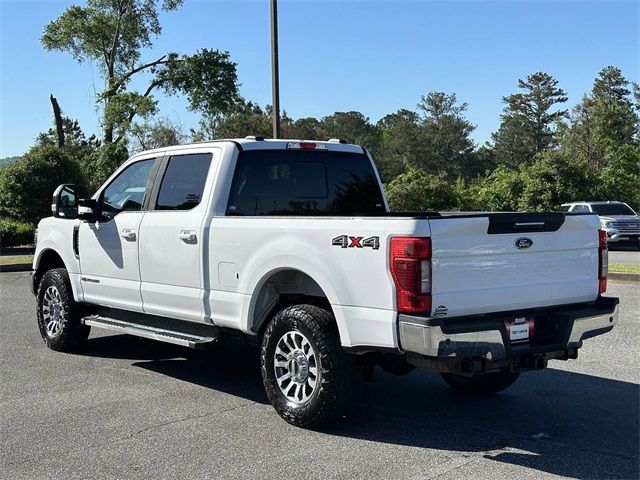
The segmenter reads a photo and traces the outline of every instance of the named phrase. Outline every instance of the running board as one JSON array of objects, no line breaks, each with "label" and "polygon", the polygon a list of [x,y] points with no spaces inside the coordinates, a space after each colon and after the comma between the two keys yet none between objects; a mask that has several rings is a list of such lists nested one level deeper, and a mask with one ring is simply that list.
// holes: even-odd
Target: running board
[{"label": "running board", "polygon": [[82,318],[81,322],[85,325],[109,330],[124,334],[128,334],[183,346],[195,349],[202,348],[212,343],[218,339],[218,328],[212,327],[210,332],[205,335],[199,335],[164,329],[123,320],[94,315]]}]

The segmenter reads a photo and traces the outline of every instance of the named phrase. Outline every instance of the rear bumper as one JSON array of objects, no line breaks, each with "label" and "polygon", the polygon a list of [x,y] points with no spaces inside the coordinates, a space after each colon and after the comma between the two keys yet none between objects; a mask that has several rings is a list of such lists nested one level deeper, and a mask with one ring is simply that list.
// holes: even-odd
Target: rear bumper
[{"label": "rear bumper", "polygon": [[636,242],[640,241],[640,232],[622,232],[614,228],[604,228],[607,235],[608,242],[612,243],[619,242],[626,242],[624,241],[632,242]]},{"label": "rear bumper", "polygon": [[399,315],[399,337],[402,351],[439,359],[481,359],[491,361],[514,359],[553,352],[574,351],[581,347],[583,340],[608,332],[617,323],[619,298],[611,297],[601,297],[592,305],[574,307],[561,307],[530,313],[535,319],[535,335],[528,344],[510,345],[504,321],[513,318],[515,314],[446,319],[418,317]]}]

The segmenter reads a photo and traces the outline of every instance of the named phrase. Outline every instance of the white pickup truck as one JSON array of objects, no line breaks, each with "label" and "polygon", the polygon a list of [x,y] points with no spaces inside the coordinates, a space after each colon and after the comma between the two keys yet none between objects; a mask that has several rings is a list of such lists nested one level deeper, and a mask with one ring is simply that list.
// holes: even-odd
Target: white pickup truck
[{"label": "white pickup truck", "polygon": [[447,383],[464,394],[494,393],[511,385],[522,371],[543,369],[549,360],[575,358],[585,339],[610,331],[618,319],[618,298],[605,297],[607,266],[606,237],[595,214],[549,213],[494,213],[443,216],[437,213],[390,213],[371,157],[364,148],[341,141],[266,140],[251,137],[159,149],[138,154],[123,164],[90,199],[79,199],[75,185],[60,185],[52,199],[53,216],[40,221],[30,287],[37,297],[37,320],[45,345],[60,352],[82,347],[92,326],[196,348],[207,346],[227,333],[239,334],[261,345],[261,368],[265,391],[276,410],[288,423],[311,428],[343,414],[356,376],[370,374],[376,364],[397,375],[418,367],[440,372]]}]

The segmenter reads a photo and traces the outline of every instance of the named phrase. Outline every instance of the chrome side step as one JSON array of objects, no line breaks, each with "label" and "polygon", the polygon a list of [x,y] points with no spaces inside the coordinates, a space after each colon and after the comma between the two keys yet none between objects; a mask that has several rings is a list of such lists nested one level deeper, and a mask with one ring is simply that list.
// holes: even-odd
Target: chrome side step
[{"label": "chrome side step", "polygon": [[204,336],[170,330],[117,319],[95,315],[82,318],[81,322],[85,325],[101,328],[117,332],[160,341],[183,346],[195,349],[203,347],[212,343],[218,339],[217,330],[216,329]]}]

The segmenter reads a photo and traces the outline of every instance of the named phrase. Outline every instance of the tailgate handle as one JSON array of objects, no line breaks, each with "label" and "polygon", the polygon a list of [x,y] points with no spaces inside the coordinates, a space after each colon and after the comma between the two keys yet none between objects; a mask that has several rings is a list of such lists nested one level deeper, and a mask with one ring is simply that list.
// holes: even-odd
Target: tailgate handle
[{"label": "tailgate handle", "polygon": [[546,222],[543,221],[539,222],[517,222],[513,225],[517,228],[539,228],[544,227],[545,223]]}]

